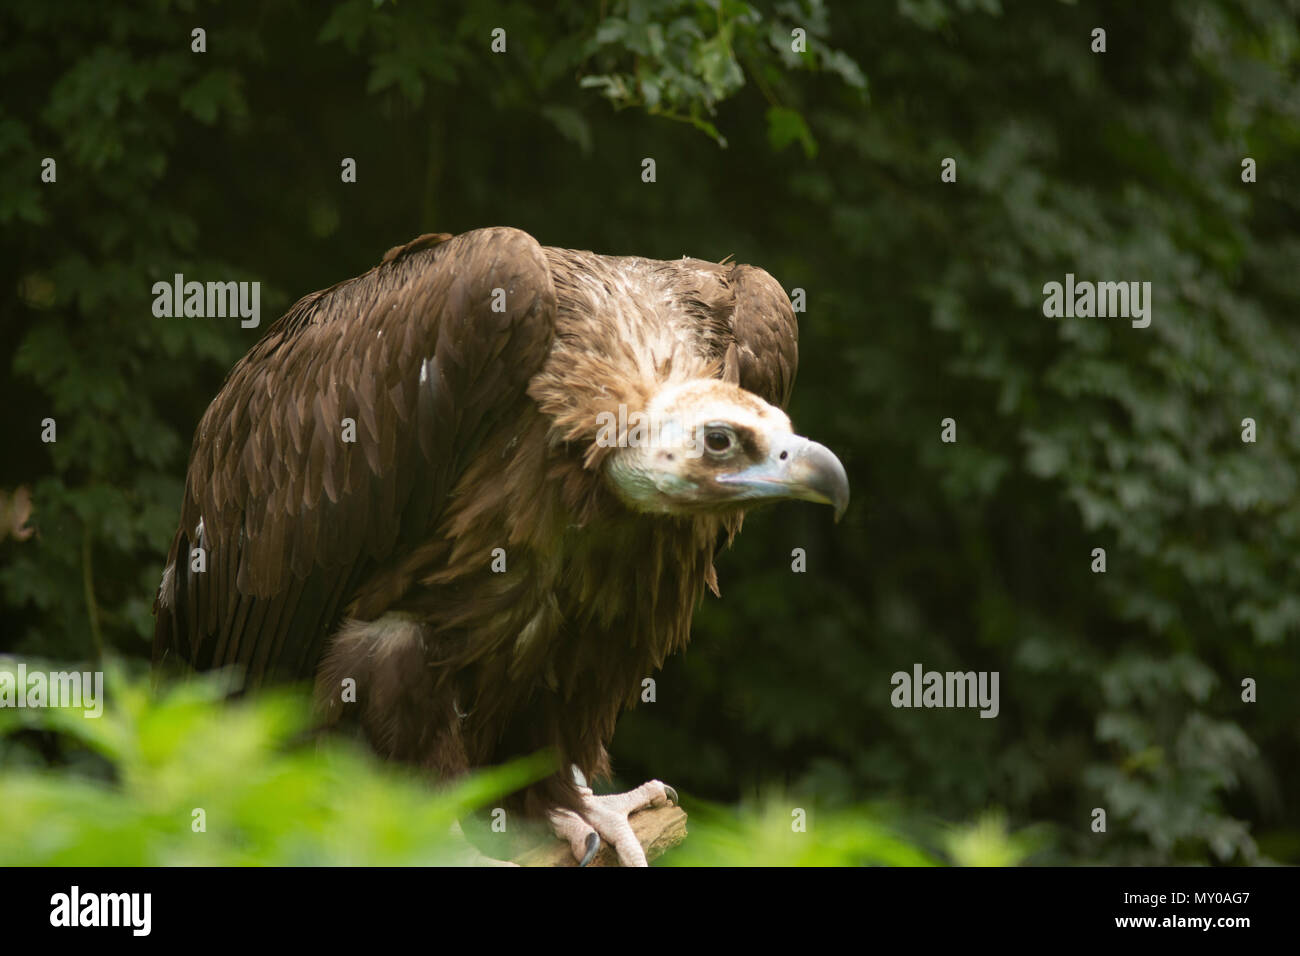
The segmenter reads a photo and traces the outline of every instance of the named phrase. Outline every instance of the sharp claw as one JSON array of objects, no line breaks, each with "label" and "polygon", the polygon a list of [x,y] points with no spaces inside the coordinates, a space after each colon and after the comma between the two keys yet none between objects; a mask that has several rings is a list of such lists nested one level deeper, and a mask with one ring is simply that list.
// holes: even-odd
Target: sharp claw
[{"label": "sharp claw", "polygon": [[679,798],[676,790],[657,780],[653,780],[625,793],[596,796],[589,787],[578,785],[578,806],[573,809],[555,807],[549,814],[552,828],[558,837],[567,842],[582,868],[592,865],[603,845],[613,847],[622,866],[643,866],[648,864],[646,855],[629,821],[629,815],[641,809],[674,804]]},{"label": "sharp claw", "polygon": [[583,858],[579,864],[580,867],[587,867],[594,859],[601,845],[601,840],[599,834],[593,831],[588,836],[586,842],[587,848]]}]

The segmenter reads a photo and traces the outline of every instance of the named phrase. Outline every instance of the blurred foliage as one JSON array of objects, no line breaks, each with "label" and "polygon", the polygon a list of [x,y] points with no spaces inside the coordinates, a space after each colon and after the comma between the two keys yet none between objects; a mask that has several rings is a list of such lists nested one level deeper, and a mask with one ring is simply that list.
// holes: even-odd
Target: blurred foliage
[{"label": "blurred foliage", "polygon": [[1013,866],[1030,861],[1051,842],[1047,830],[1039,825],[1015,834],[1008,833],[1004,814],[989,811],[971,823],[945,826],[931,818],[903,815],[898,807],[877,803],[809,811],[795,795],[772,793],[736,808],[686,802],[689,813],[689,839],[664,857],[665,864],[685,866],[931,866],[952,864],[962,866]]},{"label": "blurred foliage", "polygon": [[[99,719],[68,709],[4,709],[0,718],[0,865],[464,865],[471,862],[469,844],[453,836],[452,824],[466,816],[467,832],[478,832],[469,815],[544,773],[549,762],[537,758],[479,774],[432,794],[428,783],[334,737],[314,742],[304,736],[309,701],[286,691],[227,704],[220,675],[193,680],[151,694],[146,681],[126,679],[123,666],[109,667],[109,702]],[[691,805],[691,840],[664,859],[675,865],[934,865],[942,860],[913,845],[880,815],[893,811],[866,808],[807,819],[795,830],[788,800],[772,797],[761,812]],[[994,820],[957,830],[951,856],[965,865],[1011,865],[1024,856],[1025,849]],[[39,754],[55,735],[61,739],[62,767],[52,771]],[[0,661],[0,669],[13,673],[17,663]],[[27,661],[28,673],[47,664]]]},{"label": "blurred foliage", "polygon": [[[372,755],[332,737],[316,747],[301,738],[310,702],[286,691],[232,704],[223,703],[219,677],[183,683],[155,698],[144,681],[129,682],[115,666],[109,670],[109,704],[100,718],[88,718],[75,710],[0,709],[0,865],[417,865],[465,863],[468,844],[453,837],[452,826],[461,816],[540,776],[543,763],[532,761],[484,772],[441,792],[431,792],[428,783],[377,761]],[[31,741],[34,735],[60,735],[65,764],[58,772],[43,766]]]},{"label": "blurred foliage", "polygon": [[[927,854],[1020,859],[1016,837],[1038,820],[1053,825],[1042,859],[1075,862],[1299,862],[1300,714],[1300,418],[1300,192],[1300,5],[1294,0],[1191,0],[1154,12],[1145,5],[936,0],[870,4],[683,2],[441,3],[277,0],[239,11],[204,2],[65,2],[0,10],[1,338],[10,361],[0,387],[11,454],[0,461],[0,492],[31,504],[31,536],[0,539],[0,648],[69,661],[113,651],[147,658],[153,594],[177,515],[188,440],[228,367],[295,297],[364,271],[389,247],[420,233],[514,224],[550,244],[658,257],[734,255],[807,292],[793,420],[847,462],[856,501],[838,527],[819,509],[785,506],[754,516],[719,568],[724,600],[705,603],[691,648],[658,674],[658,699],[622,720],[613,755],[628,782],[655,775],[704,798],[760,808],[773,788],[808,795],[822,821],[869,800],[947,821],[985,821]],[[262,282],[264,324],[152,318],[150,285],[173,274]],[[891,708],[889,675],[912,666],[1001,672],[1001,715]],[[1153,282],[1153,324],[1140,331],[1117,319],[1044,319],[1041,286],[1064,277]],[[848,831],[849,858],[898,862],[885,830]],[[957,418],[959,442],[939,443],[940,419]],[[791,548],[807,549],[808,573],[790,573]],[[1244,677],[1259,680],[1259,703],[1241,703]],[[342,158],[357,159],[358,183],[340,183]],[[957,159],[958,183],[939,181],[942,158]],[[1108,809],[1108,833],[1090,831],[1093,807]],[[58,443],[39,441],[43,418],[58,420]],[[192,28],[207,29],[207,53],[190,53]],[[1089,572],[1094,547],[1107,549],[1107,574]],[[58,159],[57,184],[39,180],[45,156]],[[1242,157],[1258,161],[1259,182],[1241,182]],[[1095,26],[1107,28],[1108,52],[1089,52]],[[1238,439],[1244,417],[1259,423],[1258,443]],[[640,181],[642,158],[656,158],[657,183]],[[507,30],[507,53],[490,52],[494,28]],[[807,52],[792,49],[794,28],[806,30]]]}]

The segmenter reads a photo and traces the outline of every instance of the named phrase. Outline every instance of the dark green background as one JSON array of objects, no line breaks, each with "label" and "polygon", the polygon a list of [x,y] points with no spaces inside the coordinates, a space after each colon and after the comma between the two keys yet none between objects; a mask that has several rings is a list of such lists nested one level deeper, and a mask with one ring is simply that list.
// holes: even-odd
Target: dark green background
[{"label": "dark green background", "polygon": [[[5,447],[0,490],[32,489],[34,538],[0,542],[0,649],[62,660],[91,659],[97,632],[107,650],[143,661],[149,653],[151,600],[174,528],[192,429],[232,363],[299,296],[367,270],[390,247],[421,233],[513,224],[548,244],[663,258],[736,256],[807,292],[792,416],[798,429],[837,450],[850,471],[855,501],[838,527],[825,509],[789,504],[754,515],[718,568],[724,599],[705,601],[690,649],[658,675],[657,701],[623,718],[613,751],[621,780],[656,777],[720,802],[786,787],[825,807],[881,800],[909,815],[959,821],[1003,807],[1013,828],[1052,823],[1045,859],[1126,863],[1300,861],[1300,520],[1296,476],[1300,453],[1300,86],[1300,5],[1293,1],[1087,4],[943,0],[840,4],[643,1],[635,4],[275,2],[261,4],[6,2],[0,16],[0,329]],[[262,282],[262,328],[242,331],[237,320],[153,318],[151,284],[173,275]],[[890,674],[912,667],[1001,672],[1001,716],[890,707]],[[1042,283],[1077,278],[1153,283],[1153,323],[1043,317]],[[807,30],[809,53],[789,52],[793,26]],[[39,442],[44,417],[58,419],[57,445]],[[1108,833],[1089,831],[1092,807],[1108,810]],[[39,182],[44,156],[58,160],[57,184]],[[340,182],[341,158],[357,159],[358,183]],[[790,572],[791,548],[807,548],[808,572]],[[1107,549],[1108,573],[1090,573],[1092,548]],[[958,183],[940,182],[941,159],[958,160]],[[1259,681],[1258,704],[1240,701],[1244,677]],[[959,442],[940,443],[940,419],[952,416]],[[194,26],[207,29],[207,53],[189,52]],[[492,28],[507,30],[507,53],[489,52]],[[1258,161],[1258,183],[1240,181],[1244,156]],[[1258,422],[1257,444],[1239,440],[1244,417]],[[1092,28],[1107,29],[1107,52],[1090,51]],[[641,182],[642,158],[656,159],[657,183]]]}]

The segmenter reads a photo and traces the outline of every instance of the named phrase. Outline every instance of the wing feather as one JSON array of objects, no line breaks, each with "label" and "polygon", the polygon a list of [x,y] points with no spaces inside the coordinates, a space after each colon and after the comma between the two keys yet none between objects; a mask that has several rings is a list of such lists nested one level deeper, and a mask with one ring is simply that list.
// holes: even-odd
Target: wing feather
[{"label": "wing feather", "polygon": [[787,404],[793,387],[798,361],[798,325],[790,300],[781,285],[766,271],[749,265],[684,258],[672,261],[671,266],[687,273],[698,294],[702,320],[701,331],[710,348],[710,356],[722,359],[722,376],[783,409]]},{"label": "wing feather", "polygon": [[[372,272],[301,299],[234,368],[195,432],[179,529],[169,559],[174,580],[156,604],[155,662],[174,654],[201,668],[243,663],[248,684],[309,676],[350,595],[379,562],[414,547],[431,533],[476,440],[494,423],[524,407],[526,385],[548,355],[555,330],[555,288],[541,247],[520,230],[494,227],[456,236],[428,235],[390,251]],[[190,572],[189,539],[201,516],[211,564],[205,573]],[[356,420],[356,445],[342,442],[344,417]],[[496,289],[506,290],[504,311],[492,311]]]},{"label": "wing feather", "polygon": [[742,387],[783,408],[787,405],[793,388],[798,362],[798,325],[789,297],[777,281],[764,270],[743,263],[731,267],[728,279],[734,290],[735,306],[732,321],[739,367],[739,381]]}]

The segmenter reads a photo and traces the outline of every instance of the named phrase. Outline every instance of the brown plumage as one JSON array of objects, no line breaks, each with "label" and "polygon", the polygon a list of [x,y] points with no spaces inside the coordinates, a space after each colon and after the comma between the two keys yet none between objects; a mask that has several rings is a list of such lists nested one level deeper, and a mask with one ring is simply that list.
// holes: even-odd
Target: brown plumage
[{"label": "brown plumage", "polygon": [[[768,498],[793,496],[844,506],[848,489],[842,468],[825,449],[792,435],[780,409],[789,397],[797,361],[795,317],[782,287],[759,268],[689,259],[661,261],[546,248],[516,229],[492,227],[456,236],[428,235],[390,251],[371,272],[301,299],[235,367],[198,425],[179,523],[156,604],[155,662],[178,657],[199,669],[239,664],[249,684],[314,678],[324,723],[355,722],[380,754],[448,775],[550,746],[589,777],[608,772],[606,750],[619,712],[636,701],[643,680],[687,642],[693,610],[715,580],[713,553],[740,527],[741,507]],[[526,793],[530,811],[577,804],[571,776],[561,772]],[[655,411],[668,425],[654,448],[628,446],[628,413]],[[357,703],[342,702],[343,679],[356,680]],[[194,548],[205,549],[206,571],[190,570]],[[355,421],[355,442],[343,441],[345,418]],[[600,430],[613,416],[618,443]]]}]

